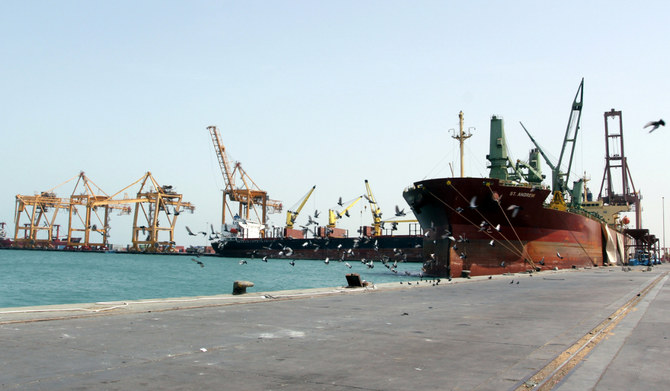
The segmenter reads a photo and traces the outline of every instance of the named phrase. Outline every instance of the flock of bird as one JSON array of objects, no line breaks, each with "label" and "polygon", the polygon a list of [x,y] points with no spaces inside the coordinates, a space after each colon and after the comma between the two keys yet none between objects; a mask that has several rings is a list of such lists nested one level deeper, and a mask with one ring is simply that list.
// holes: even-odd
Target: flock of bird
[{"label": "flock of bird", "polygon": [[[351,248],[346,248],[340,243],[332,249],[337,251],[338,256],[332,260],[342,263],[346,267],[350,269],[353,267],[350,262],[361,243],[367,244],[371,242],[373,251],[379,251],[378,241],[376,239],[372,242],[373,238],[364,236],[353,239],[353,244]],[[392,272],[397,274],[398,263],[406,262],[407,256],[402,249],[393,248],[393,257],[383,254],[376,260]],[[282,258],[289,258],[293,255],[294,251],[291,247],[287,246],[278,239],[263,248],[269,251],[277,251],[277,257]],[[328,238],[305,240],[300,246],[304,248],[311,247],[315,253],[323,248],[327,248],[332,240]],[[369,269],[375,268],[375,259],[367,259],[363,257],[359,261]],[[330,256],[322,260],[325,265],[329,265],[331,262]],[[247,259],[241,259],[238,264],[243,265],[249,264]],[[257,251],[255,249],[251,255],[252,259],[256,258]],[[295,260],[291,259],[288,264],[295,267]],[[267,262],[268,256],[261,257],[261,262]]]},{"label": "flock of bird", "polygon": [[195,233],[187,226],[185,226],[186,229],[190,237],[191,236],[196,236],[201,235],[204,237],[209,235],[208,239],[211,241],[217,239],[221,238],[221,233],[214,230],[213,224],[210,224],[211,234],[208,234],[208,233],[204,231],[200,231],[196,233]]},{"label": "flock of bird", "polygon": [[[342,263],[347,267],[351,269],[353,267],[346,259],[355,256],[354,249],[358,247],[360,243],[369,243],[373,238],[366,236],[362,236],[354,239],[352,248],[344,249],[341,243],[335,247],[338,253],[337,261]],[[403,262],[407,260],[407,255],[403,253],[402,249],[393,249],[395,259],[383,254],[378,261],[393,273],[398,273],[397,268],[398,262]],[[284,238],[279,237],[263,249],[268,250],[277,250],[277,256],[281,258],[289,258],[293,255],[294,250],[280,241]],[[330,238],[316,238],[307,240],[302,243],[303,248],[310,246],[317,252],[322,248],[327,248],[330,242]],[[210,225],[211,234],[204,231],[194,232],[187,226],[185,228],[190,236],[196,236],[201,235],[205,237],[209,235],[208,239],[213,240],[221,238],[221,233],[215,231],[213,225]],[[318,226],[319,211],[315,210],[313,214],[308,216],[308,221],[306,225],[300,225],[306,235],[309,232],[316,234],[310,227],[312,225]],[[374,268],[375,263],[373,259],[368,260],[363,258],[359,261],[370,269]],[[395,207],[395,216],[405,216],[406,212],[397,205]],[[342,216],[351,217],[347,210],[343,213],[337,213],[337,218],[342,218]],[[204,267],[204,263],[196,259],[190,259],[201,267]],[[336,204],[344,207],[344,201],[340,196]],[[372,247],[375,251],[379,250],[378,242],[376,239]],[[241,259],[238,264],[243,265],[249,264],[247,259]],[[261,261],[267,263],[268,255],[261,257]],[[323,261],[327,266],[330,262],[330,258],[326,257]],[[255,249],[251,255],[252,259],[256,257],[257,252]],[[295,266],[295,262],[292,258],[289,263],[291,266]],[[392,230],[397,229],[397,223],[393,223]],[[364,195],[365,198],[374,203],[368,196]]]}]

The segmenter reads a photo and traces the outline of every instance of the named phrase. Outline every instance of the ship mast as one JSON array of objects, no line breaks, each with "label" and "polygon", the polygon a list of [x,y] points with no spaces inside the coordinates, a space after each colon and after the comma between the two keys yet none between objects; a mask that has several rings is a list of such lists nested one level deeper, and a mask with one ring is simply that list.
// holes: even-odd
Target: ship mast
[{"label": "ship mast", "polygon": [[464,119],[462,110],[459,113],[459,135],[452,136],[452,138],[459,140],[460,150],[460,176],[464,178],[464,141],[472,136],[471,132],[466,135],[464,132],[463,119]]}]

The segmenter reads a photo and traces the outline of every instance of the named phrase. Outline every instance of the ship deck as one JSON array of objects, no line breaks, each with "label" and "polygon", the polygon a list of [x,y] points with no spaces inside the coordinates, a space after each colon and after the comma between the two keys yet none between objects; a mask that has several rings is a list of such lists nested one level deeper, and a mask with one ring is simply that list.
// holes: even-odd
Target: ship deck
[{"label": "ship deck", "polygon": [[[0,309],[0,346],[3,371],[0,389],[229,389],[352,390],[461,389],[495,390],[516,389],[534,381],[530,377],[558,356],[572,350],[573,344],[610,317],[618,321],[601,335],[605,336],[571,369],[555,389],[666,389],[665,363],[670,359],[670,285],[667,281],[670,265],[664,264],[647,271],[645,267],[634,267],[628,272],[619,267],[542,272],[534,274],[504,275],[415,284],[384,284],[371,289],[335,288],[161,300]],[[611,316],[620,308],[630,309],[625,315]]]}]

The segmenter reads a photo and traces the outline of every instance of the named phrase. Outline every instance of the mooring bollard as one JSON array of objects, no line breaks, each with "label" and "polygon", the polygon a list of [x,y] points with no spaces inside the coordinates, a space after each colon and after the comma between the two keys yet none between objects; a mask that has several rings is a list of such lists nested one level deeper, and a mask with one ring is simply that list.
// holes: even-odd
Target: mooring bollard
[{"label": "mooring bollard", "polygon": [[255,286],[254,285],[254,283],[250,281],[234,281],[232,295],[237,295],[246,293],[246,288]]},{"label": "mooring bollard", "polygon": [[348,284],[347,288],[360,287],[366,287],[370,285],[370,282],[361,279],[359,274],[357,273],[351,273],[345,275]]}]

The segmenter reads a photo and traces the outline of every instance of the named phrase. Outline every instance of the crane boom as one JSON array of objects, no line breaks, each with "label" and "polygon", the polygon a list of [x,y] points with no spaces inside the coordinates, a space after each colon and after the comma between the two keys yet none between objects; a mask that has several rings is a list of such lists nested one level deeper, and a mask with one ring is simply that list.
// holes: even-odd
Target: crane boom
[{"label": "crane boom", "polygon": [[560,169],[568,144],[571,143],[569,159],[567,165],[567,170],[563,173],[559,173],[558,185],[560,186],[560,190],[564,191],[568,190],[568,180],[572,166],[577,136],[579,131],[583,101],[583,91],[584,79],[582,79],[572,104],[571,111],[565,135],[562,149],[557,166]]},{"label": "crane boom", "polygon": [[341,211],[339,212],[336,211],[331,209],[329,211],[329,219],[328,228],[334,228],[337,219],[341,218],[343,214],[344,214],[360,200],[363,196],[359,196],[352,202]]},{"label": "crane boom", "polygon": [[234,181],[233,170],[231,170],[231,166],[227,158],[224,145],[221,141],[219,133],[215,126],[208,126],[207,129],[209,130],[213,143],[221,171],[223,176],[225,187],[228,189],[234,189]]},{"label": "crane boom", "polygon": [[[552,169],[552,189],[554,197],[550,205],[554,207],[563,209],[566,207],[565,196],[566,194],[570,196],[570,203],[577,206],[581,201],[581,195],[583,179],[576,181],[572,189],[569,187],[568,180],[572,166],[576,141],[580,126],[581,114],[583,103],[583,91],[584,79],[582,78],[571,107],[570,115],[565,134],[561,152],[558,162],[555,165],[544,152],[533,138],[525,127],[521,124],[524,130],[530,138],[544,158],[546,162]],[[571,142],[570,152],[567,163],[567,169],[565,172],[561,171],[563,159],[567,156],[566,151]]]},{"label": "crane boom", "polygon": [[370,205],[371,212],[373,217],[373,235],[377,236],[381,235],[381,217],[382,215],[381,210],[375,199],[370,187],[368,180],[366,178],[365,183],[367,195],[367,199]]},{"label": "crane boom", "polygon": [[295,211],[287,210],[286,224],[286,228],[291,229],[298,215],[315,189],[316,186],[314,185],[303,198],[299,201],[299,205]]},{"label": "crane boom", "polygon": [[[281,212],[283,204],[279,201],[269,199],[266,191],[260,189],[244,170],[239,162],[235,162],[234,166],[230,164],[218,131],[215,126],[208,126],[207,128],[210,133],[224,181],[224,185],[222,205],[222,218],[221,223],[225,225],[226,219],[226,209],[229,208],[226,201],[226,196],[230,201],[239,203],[239,209],[237,213],[239,216],[249,220],[251,210],[255,211],[256,219],[261,225],[267,223],[267,214]],[[244,188],[235,188],[235,174],[239,174],[244,186]],[[261,206],[260,216],[255,206]]]}]

